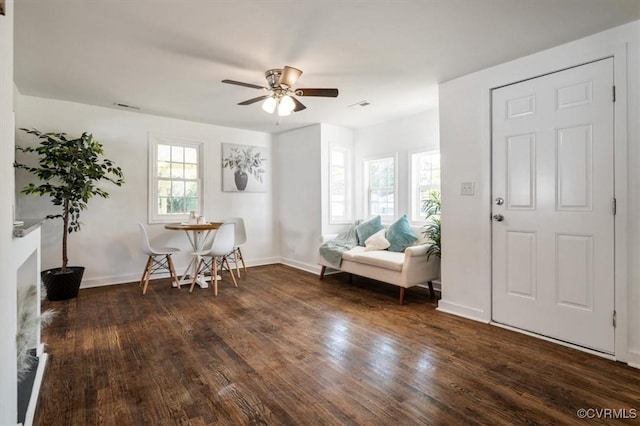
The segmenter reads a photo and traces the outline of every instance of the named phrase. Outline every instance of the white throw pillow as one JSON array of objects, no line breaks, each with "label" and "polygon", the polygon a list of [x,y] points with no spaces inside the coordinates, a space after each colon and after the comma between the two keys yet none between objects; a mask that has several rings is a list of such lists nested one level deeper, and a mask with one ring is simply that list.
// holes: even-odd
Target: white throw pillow
[{"label": "white throw pillow", "polygon": [[390,242],[385,238],[385,229],[381,229],[381,230],[375,233],[365,240],[365,251],[384,250],[390,246]]}]

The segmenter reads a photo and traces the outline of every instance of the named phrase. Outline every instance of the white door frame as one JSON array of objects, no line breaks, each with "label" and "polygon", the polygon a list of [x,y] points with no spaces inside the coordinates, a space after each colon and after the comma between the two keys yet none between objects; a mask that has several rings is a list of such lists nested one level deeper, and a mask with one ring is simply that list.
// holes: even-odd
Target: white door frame
[{"label": "white door frame", "polygon": [[[614,265],[614,295],[616,315],[615,342],[615,348],[614,359],[627,362],[629,357],[628,348],[628,243],[629,216],[628,175],[628,138],[627,115],[628,108],[627,89],[627,43],[622,43],[617,45],[612,54],[597,57],[544,73],[486,88],[483,92],[484,101],[488,108],[488,115],[482,118],[486,124],[486,136],[489,142],[489,197],[486,201],[487,211],[491,213],[493,196],[491,192],[493,181],[491,158],[492,154],[492,136],[491,119],[492,107],[491,102],[493,90],[504,86],[539,77],[606,58],[612,57],[614,64],[614,83],[616,87],[616,99],[614,103],[614,192],[617,203],[617,212],[614,223],[615,254]],[[489,281],[493,287],[491,243],[488,256],[489,268]],[[578,346],[566,344],[577,349],[603,356],[605,355]],[[492,289],[490,287],[488,305],[493,310]],[[491,221],[491,217],[487,214],[487,220]],[[492,233],[492,224],[488,233]]]}]

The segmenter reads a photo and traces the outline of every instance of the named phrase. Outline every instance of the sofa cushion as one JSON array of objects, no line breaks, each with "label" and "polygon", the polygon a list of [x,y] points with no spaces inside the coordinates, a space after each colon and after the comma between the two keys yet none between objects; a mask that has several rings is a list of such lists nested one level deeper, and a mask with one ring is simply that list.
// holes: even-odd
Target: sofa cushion
[{"label": "sofa cushion", "polygon": [[355,261],[355,256],[357,255],[365,252],[365,247],[360,246],[356,246],[346,251],[342,254],[342,259],[344,260]]},{"label": "sofa cushion", "polygon": [[404,253],[392,252],[381,250],[383,251],[371,251],[367,252],[353,253],[353,257],[354,261],[360,263],[400,272],[403,267],[405,257]]},{"label": "sofa cushion", "polygon": [[412,229],[409,223],[406,215],[404,215],[387,228],[386,237],[390,244],[388,250],[394,252],[403,252],[405,248],[413,244],[418,238]]},{"label": "sofa cushion", "polygon": [[381,230],[375,233],[371,236],[365,241],[365,251],[386,250],[390,246],[390,242],[385,238],[385,229],[381,229]]},{"label": "sofa cushion", "polygon": [[381,216],[376,216],[373,218],[368,220],[357,225],[355,229],[358,240],[358,244],[361,246],[364,246],[367,239],[374,234],[384,228],[381,223]]}]

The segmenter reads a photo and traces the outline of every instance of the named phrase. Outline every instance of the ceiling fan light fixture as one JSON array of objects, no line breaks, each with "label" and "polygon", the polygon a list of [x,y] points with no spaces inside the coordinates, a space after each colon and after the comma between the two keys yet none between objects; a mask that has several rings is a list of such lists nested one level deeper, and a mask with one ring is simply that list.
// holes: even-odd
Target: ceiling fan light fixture
[{"label": "ceiling fan light fixture", "polygon": [[288,66],[285,66],[281,71],[279,78],[278,84],[283,85],[289,88],[293,86],[301,75],[302,71],[296,68]]},{"label": "ceiling fan light fixture", "polygon": [[262,109],[266,112],[270,114],[274,114],[277,104],[276,98],[270,97],[264,101],[262,105]]},{"label": "ceiling fan light fixture", "polygon": [[294,110],[296,105],[291,97],[287,95],[284,95],[280,100],[278,107],[278,115],[281,116],[286,116],[290,115],[293,110]]}]

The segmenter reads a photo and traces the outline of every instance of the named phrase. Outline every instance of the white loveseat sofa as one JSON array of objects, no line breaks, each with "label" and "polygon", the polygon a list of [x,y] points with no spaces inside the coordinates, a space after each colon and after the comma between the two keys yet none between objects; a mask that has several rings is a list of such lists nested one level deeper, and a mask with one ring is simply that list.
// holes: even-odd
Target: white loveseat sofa
[{"label": "white loveseat sofa", "polygon": [[[365,251],[365,247],[357,246],[342,253],[342,260],[339,271],[366,277],[398,286],[400,288],[399,303],[404,304],[405,289],[423,284],[428,284],[431,293],[431,297],[435,297],[432,281],[440,278],[440,259],[433,256],[427,260],[427,249],[430,243],[422,239],[420,227],[411,227],[419,238],[415,244],[406,248],[404,252],[393,252],[385,250]],[[319,263],[322,267],[319,279],[323,279],[327,268],[334,269],[323,257],[319,255]],[[335,235],[323,236],[323,243],[335,238]]]}]

